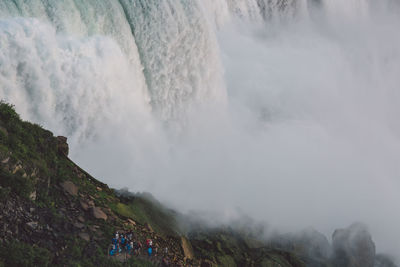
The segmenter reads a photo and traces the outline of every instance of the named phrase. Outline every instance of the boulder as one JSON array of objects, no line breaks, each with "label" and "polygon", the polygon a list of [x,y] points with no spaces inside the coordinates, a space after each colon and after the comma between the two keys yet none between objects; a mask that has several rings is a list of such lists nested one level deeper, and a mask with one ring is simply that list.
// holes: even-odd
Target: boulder
[{"label": "boulder", "polygon": [[89,229],[93,232],[97,232],[98,228],[98,227],[93,226],[89,226]]},{"label": "boulder", "polygon": [[299,253],[310,258],[315,258],[323,260],[328,259],[331,255],[331,247],[327,238],[321,233],[312,228],[308,228],[295,235],[294,240],[294,244],[297,249],[302,252]]},{"label": "boulder", "polygon": [[94,207],[95,205],[93,200],[90,200],[86,203],[88,203],[89,207]]},{"label": "boulder", "polygon": [[70,181],[66,181],[62,183],[61,186],[64,190],[66,192],[70,194],[70,195],[77,196],[78,192],[78,188],[75,184]]},{"label": "boulder", "polygon": [[18,172],[16,171],[22,170],[22,166],[19,164],[18,164],[13,168],[12,169],[12,174],[16,174]]},{"label": "boulder", "polygon": [[132,225],[136,225],[136,222],[131,219],[129,219],[127,220],[128,224]]},{"label": "boulder", "polygon": [[83,233],[79,233],[79,237],[88,242],[90,241],[90,237],[88,233],[87,233],[81,232]]},{"label": "boulder", "polygon": [[79,229],[81,229],[85,227],[85,225],[81,223],[77,222],[75,222],[74,224],[74,228],[75,227]]},{"label": "boulder", "polygon": [[35,230],[38,228],[38,222],[31,221],[31,222],[26,223],[26,225],[30,228],[28,229]]},{"label": "boulder", "polygon": [[67,138],[63,136],[58,136],[57,139],[57,144],[58,152],[61,154],[65,156],[68,156],[69,151],[69,147],[67,143]]},{"label": "boulder", "polygon": [[89,209],[89,205],[85,202],[81,200],[80,203],[82,209],[86,211]]},{"label": "boulder", "polygon": [[100,219],[107,220],[107,215],[103,212],[101,208],[97,207],[92,207],[91,210],[92,216],[97,219]]},{"label": "boulder", "polygon": [[333,247],[333,260],[334,266],[368,267],[374,267],[375,255],[375,245],[369,232],[368,231],[366,226],[360,223],[356,223],[347,228],[335,230],[335,231],[332,237]]},{"label": "boulder", "polygon": [[194,254],[192,246],[188,239],[186,237],[182,236],[181,239],[181,243],[182,249],[184,253],[185,258],[188,259],[192,259],[194,258]]},{"label": "boulder", "polygon": [[34,201],[36,200],[37,196],[36,190],[34,191],[30,194],[29,198]]},{"label": "boulder", "polygon": [[10,157],[8,157],[4,159],[1,161],[1,163],[6,164],[9,162]]}]

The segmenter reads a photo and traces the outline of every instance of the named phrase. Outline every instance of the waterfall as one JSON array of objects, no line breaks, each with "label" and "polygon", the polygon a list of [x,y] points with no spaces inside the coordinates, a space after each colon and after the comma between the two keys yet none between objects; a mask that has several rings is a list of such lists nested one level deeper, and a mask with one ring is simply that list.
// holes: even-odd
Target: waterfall
[{"label": "waterfall", "polygon": [[212,101],[222,104],[225,100],[225,89],[223,84],[222,73],[218,55],[219,54],[214,33],[207,23],[197,2],[193,0],[184,0],[180,1],[172,0],[150,1],[126,1],[122,1],[127,18],[130,24],[141,55],[141,60],[145,68],[144,72],[151,96],[152,105],[161,118],[165,120],[177,118],[189,110],[191,106],[205,100]]}]

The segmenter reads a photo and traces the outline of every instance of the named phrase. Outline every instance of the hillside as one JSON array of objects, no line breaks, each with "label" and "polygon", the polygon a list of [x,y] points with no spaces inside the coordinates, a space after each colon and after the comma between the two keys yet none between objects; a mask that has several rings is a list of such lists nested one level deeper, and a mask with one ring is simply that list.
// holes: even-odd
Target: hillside
[{"label": "hillside", "polygon": [[[18,115],[10,105],[2,103],[0,107],[0,155],[1,169],[0,190],[1,228],[0,237],[2,248],[0,252],[5,266],[45,266],[50,265],[64,266],[119,266],[118,262],[107,257],[107,249],[116,230],[127,230],[132,229],[139,239],[153,238],[161,247],[168,246],[172,257],[178,265],[184,259],[180,244],[180,237],[173,229],[173,219],[149,200],[144,197],[133,197],[129,199],[118,197],[115,191],[92,177],[69,159],[66,138],[54,137],[52,133],[43,129],[37,125],[21,121]],[[156,233],[147,221],[151,221]],[[162,226],[157,219],[163,219]]]},{"label": "hillside", "polygon": [[[43,129],[38,125],[22,121],[11,105],[4,103],[0,103],[0,160],[1,164],[0,195],[0,239],[1,243],[0,256],[0,266],[118,266],[123,264],[113,258],[107,257],[107,250],[115,231],[133,230],[137,239],[143,243],[148,238],[152,238],[159,248],[168,247],[171,266],[185,265],[185,254],[193,254],[188,240],[180,236],[174,212],[165,208],[148,194],[132,195],[121,194],[95,179],[68,158],[68,145],[65,137],[56,137],[49,131]],[[157,263],[157,260],[149,261],[142,259],[133,258],[128,262],[132,266],[150,266]],[[195,265],[200,265],[200,260],[192,260]],[[186,259],[186,264],[191,264],[191,260]],[[212,265],[213,257],[207,262]],[[223,258],[219,258],[222,264]]]},{"label": "hillside", "polygon": [[[314,232],[300,237],[277,236],[273,241],[263,242],[250,231],[228,226],[211,229],[191,223],[188,227],[182,227],[181,220],[186,217],[163,206],[149,194],[133,194],[126,191],[118,191],[95,179],[68,158],[68,145],[65,137],[56,137],[50,132],[38,125],[22,121],[11,105],[1,102],[0,110],[0,266],[168,266],[167,262],[161,263],[163,258],[168,259],[169,266],[279,266],[283,267],[318,266],[344,266],[342,261],[338,263],[329,255],[330,246],[323,235]],[[143,254],[129,258],[108,256],[108,251],[112,238],[117,231],[126,232],[132,230],[134,234],[134,239],[144,244],[146,239],[151,238],[160,252],[150,259]],[[362,232],[360,239],[363,245],[369,246],[373,252],[372,263],[376,265],[378,259],[381,266],[395,266],[388,258],[381,256],[375,258],[375,247],[371,247],[371,241],[367,233]],[[349,266],[358,266],[358,257],[343,249],[343,259],[349,258],[353,261]],[[344,231],[339,232],[338,247],[342,248],[339,241],[350,242],[345,238],[351,234]],[[369,258],[368,250],[364,250],[363,259]],[[166,248],[169,252],[161,252]]]}]

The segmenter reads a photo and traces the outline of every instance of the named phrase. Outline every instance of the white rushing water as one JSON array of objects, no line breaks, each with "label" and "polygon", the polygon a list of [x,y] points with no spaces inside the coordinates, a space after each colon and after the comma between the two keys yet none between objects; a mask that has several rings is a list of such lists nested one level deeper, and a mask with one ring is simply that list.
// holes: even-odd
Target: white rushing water
[{"label": "white rushing water", "polygon": [[17,1],[0,0],[0,97],[14,104],[24,118],[41,124],[58,134],[67,135],[71,146],[71,157],[97,177],[116,187],[127,187],[134,191],[150,191],[158,198],[182,211],[201,210],[218,214],[216,221],[229,220],[244,213],[284,230],[298,230],[311,225],[329,235],[338,227],[344,227],[358,220],[369,224],[378,249],[394,253],[400,250],[400,217],[395,211],[400,200],[400,125],[399,121],[400,105],[400,20],[398,2],[394,0],[223,0],[109,0]]}]

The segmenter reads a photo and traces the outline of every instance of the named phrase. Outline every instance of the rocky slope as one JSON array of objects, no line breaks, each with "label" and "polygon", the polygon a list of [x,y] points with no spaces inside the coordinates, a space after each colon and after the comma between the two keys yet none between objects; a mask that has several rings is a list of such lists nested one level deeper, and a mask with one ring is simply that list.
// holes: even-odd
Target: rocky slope
[{"label": "rocky slope", "polygon": [[[118,230],[133,230],[137,239],[143,242],[147,238],[152,238],[161,247],[168,246],[171,259],[175,265],[183,264],[184,256],[179,235],[168,222],[173,226],[173,218],[145,197],[132,197],[128,199],[121,197],[112,189],[92,177],[68,159],[68,146],[64,137],[54,137],[52,133],[43,129],[37,125],[22,121],[10,105],[2,103],[0,107],[0,219],[0,239],[1,243],[0,258],[0,266],[43,266],[51,265],[60,266],[120,266],[119,262],[107,257],[107,249],[114,232]],[[167,218],[161,225],[155,218]],[[132,259],[131,264],[139,265]],[[149,222],[154,223],[154,228]]]},{"label": "rocky slope", "polygon": [[54,137],[52,133],[37,125],[22,121],[12,106],[0,102],[0,266],[160,266],[161,255],[149,259],[144,256],[130,258],[121,262],[120,258],[107,257],[107,251],[114,232],[133,230],[135,238],[143,243],[145,239],[152,238],[156,246],[161,249],[168,247],[168,258],[171,266],[279,266],[283,267],[308,266],[360,266],[395,267],[393,263],[388,257],[375,255],[375,247],[369,234],[363,227],[355,226],[334,232],[332,247],[323,235],[313,231],[308,231],[294,235],[280,235],[267,242],[260,240],[257,235],[240,227],[223,226],[212,229],[192,223],[187,227],[182,227],[181,220],[186,217],[164,207],[148,194],[133,194],[126,191],[116,191],[95,179],[68,158],[68,145],[65,137]]}]

